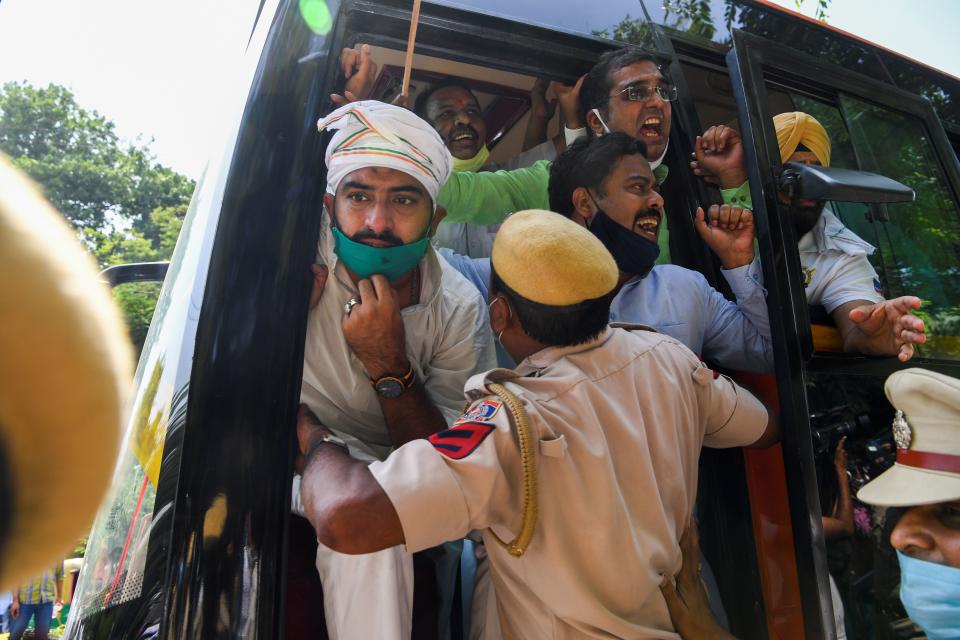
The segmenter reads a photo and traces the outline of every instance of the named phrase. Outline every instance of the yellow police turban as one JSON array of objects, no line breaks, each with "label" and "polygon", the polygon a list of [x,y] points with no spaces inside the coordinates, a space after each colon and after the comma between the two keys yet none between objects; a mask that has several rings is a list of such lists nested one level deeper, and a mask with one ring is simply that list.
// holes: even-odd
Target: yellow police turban
[{"label": "yellow police turban", "polygon": [[614,289],[618,281],[619,273],[613,257],[598,239],[585,228],[559,214],[541,210],[528,210],[514,213],[502,224],[495,238],[491,259],[493,269],[502,281],[515,292],[530,301],[552,306],[567,306],[602,297]]},{"label": "yellow police turban", "polygon": [[94,261],[79,245],[67,223],[45,202],[27,178],[0,155],[0,328],[0,452],[2,471],[0,486],[5,531],[0,531],[0,589],[8,589],[46,569],[62,558],[88,530],[106,490],[118,455],[123,411],[132,375],[132,353],[123,322],[106,286],[100,282]]},{"label": "yellow police turban", "polygon": [[823,166],[830,166],[831,146],[830,140],[825,130],[818,120],[803,112],[790,112],[776,115],[773,119],[782,162],[787,162],[800,144],[808,148],[817,158]]}]

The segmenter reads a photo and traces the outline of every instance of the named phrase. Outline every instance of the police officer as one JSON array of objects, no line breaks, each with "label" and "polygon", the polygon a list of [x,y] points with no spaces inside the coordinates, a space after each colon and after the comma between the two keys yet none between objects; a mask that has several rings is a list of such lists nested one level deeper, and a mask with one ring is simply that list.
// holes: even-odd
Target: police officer
[{"label": "police officer", "polygon": [[555,213],[528,210],[507,218],[493,245],[490,301],[492,330],[518,364],[515,370],[496,369],[469,379],[465,391],[471,403],[449,430],[403,445],[384,461],[366,465],[350,458],[303,407],[297,432],[306,463],[301,489],[307,514],[321,542],[344,553],[365,553],[403,543],[410,552],[464,536],[480,528],[488,550],[503,636],[524,638],[675,637],[659,585],[661,574],[675,574],[682,562],[678,539],[689,521],[695,498],[700,447],[767,446],[778,438],[777,427],[759,401],[725,377],[715,375],[678,341],[636,325],[607,326],[610,302],[619,276],[616,263],[593,233]]},{"label": "police officer", "polygon": [[[777,197],[788,207],[797,240],[807,302],[811,305],[822,305],[837,326],[842,338],[844,351],[881,356],[896,356],[903,362],[913,357],[916,345],[922,345],[926,340],[924,322],[912,312],[922,305],[917,296],[902,296],[888,300],[883,299],[880,281],[868,258],[876,249],[846,227],[825,201],[808,200],[780,192]],[[738,133],[729,126],[718,125],[709,128],[697,138],[691,166],[695,174],[720,186],[723,200],[752,210],[752,204],[742,142]],[[773,119],[781,161],[830,166],[831,144],[828,134],[819,121],[802,111],[777,114]]]},{"label": "police officer", "polygon": [[885,387],[887,397],[897,410],[893,428],[897,449],[895,465],[860,490],[857,498],[866,503],[891,507],[909,507],[892,532],[890,542],[897,551],[901,575],[900,597],[910,617],[931,639],[960,637],[960,380],[930,371],[914,368],[894,373],[888,378]]}]

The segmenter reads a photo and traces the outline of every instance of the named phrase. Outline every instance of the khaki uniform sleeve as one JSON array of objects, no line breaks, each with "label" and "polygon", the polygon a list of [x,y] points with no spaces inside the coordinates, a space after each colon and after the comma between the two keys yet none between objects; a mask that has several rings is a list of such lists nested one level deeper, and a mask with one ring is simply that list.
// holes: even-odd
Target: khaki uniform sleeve
[{"label": "khaki uniform sleeve", "polygon": [[414,552],[464,537],[470,530],[483,529],[495,524],[514,526],[519,522],[523,483],[519,447],[513,434],[507,408],[497,398],[484,398],[473,403],[451,428],[425,439],[413,441],[396,450],[385,461],[372,463],[369,468],[391,501],[401,521],[407,551]]},{"label": "khaki uniform sleeve", "polygon": [[768,423],[768,410],[756,397],[723,374],[715,377],[715,373],[705,367],[699,367],[693,374],[700,392],[701,417],[705,424],[704,439],[704,446],[715,448],[726,448],[751,445],[763,435]]}]

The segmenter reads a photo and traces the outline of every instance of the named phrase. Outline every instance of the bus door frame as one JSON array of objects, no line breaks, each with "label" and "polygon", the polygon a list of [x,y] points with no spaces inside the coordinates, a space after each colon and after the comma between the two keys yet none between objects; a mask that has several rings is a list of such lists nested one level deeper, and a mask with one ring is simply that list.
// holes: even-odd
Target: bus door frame
[{"label": "bus door frame", "polygon": [[805,385],[807,373],[829,363],[841,364],[843,370],[881,375],[917,364],[956,375],[960,370],[954,363],[914,359],[907,365],[893,359],[874,360],[852,355],[814,356],[808,311],[794,231],[777,199],[777,178],[782,168],[771,115],[767,112],[766,70],[773,70],[776,77],[793,77],[921,118],[956,198],[960,191],[960,169],[941,124],[927,100],[888,84],[839,67],[743,31],[735,30],[727,61],[741,126],[758,234],[774,347],[785,467],[806,638],[834,637],[832,610]]},{"label": "bus door frame", "polygon": [[[701,453],[697,516],[702,554],[709,557],[731,631],[739,637],[761,638],[771,636],[767,618],[777,615],[776,603],[765,602],[748,484],[749,462],[740,450],[703,449]],[[733,300],[728,283],[721,277],[719,260],[699,237],[693,224],[696,206],[706,207],[720,199],[719,191],[694,176],[687,166],[689,160],[686,152],[694,150],[696,138],[704,129],[684,73],[684,61],[725,72],[723,47],[706,43],[652,21],[647,15],[654,46],[670,58],[669,65],[664,67],[665,76],[677,87],[678,97],[672,104],[672,125],[670,139],[678,161],[665,188],[676,196],[687,194],[687,213],[670,218],[671,248],[672,263],[702,272],[713,287]],[[682,188],[675,188],[675,181],[682,183]]]}]

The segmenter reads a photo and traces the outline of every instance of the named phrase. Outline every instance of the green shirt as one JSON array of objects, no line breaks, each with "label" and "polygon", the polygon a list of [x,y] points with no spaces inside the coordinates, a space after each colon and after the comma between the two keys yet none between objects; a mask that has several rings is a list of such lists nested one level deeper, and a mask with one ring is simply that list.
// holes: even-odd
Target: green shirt
[{"label": "green shirt", "polygon": [[737,188],[721,189],[721,194],[724,204],[726,204],[743,207],[752,210],[752,199],[749,181],[747,180]]},{"label": "green shirt", "polygon": [[[513,212],[530,209],[549,209],[548,183],[551,161],[541,160],[528,167],[508,171],[504,170],[493,172],[454,172],[438,194],[438,203],[448,211],[444,222],[483,225],[498,224]],[[669,238],[666,218],[664,215],[658,241],[661,250],[657,264],[670,263]],[[660,184],[666,179],[668,172],[667,166],[661,164],[654,173]]]}]

